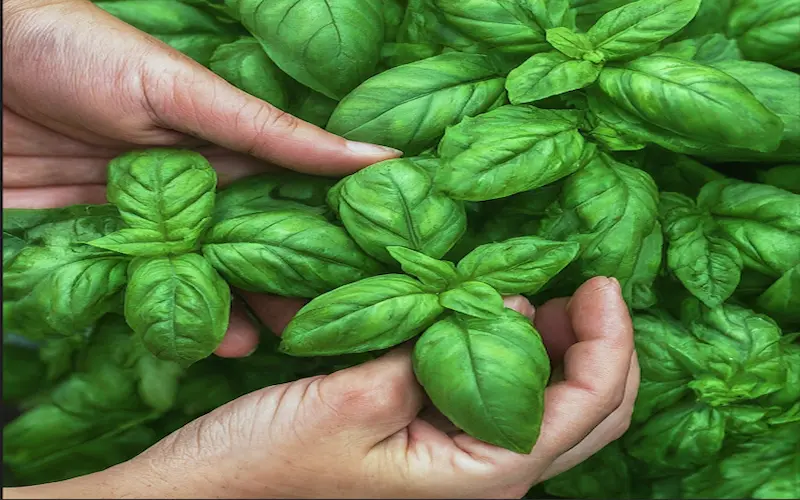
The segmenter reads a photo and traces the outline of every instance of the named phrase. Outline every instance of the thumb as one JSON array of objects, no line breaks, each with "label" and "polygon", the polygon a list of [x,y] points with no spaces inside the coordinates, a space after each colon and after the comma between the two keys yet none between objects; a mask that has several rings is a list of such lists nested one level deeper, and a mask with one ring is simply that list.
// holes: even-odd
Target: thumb
[{"label": "thumb", "polygon": [[[169,65],[151,64],[146,73],[144,85],[151,89],[149,103],[156,118],[164,127],[207,140],[212,143],[265,160],[271,163],[305,173],[341,176],[380,161],[400,156],[402,152],[388,147],[347,140],[306,122],[238,89],[202,66],[187,58],[180,58],[179,64],[173,59]],[[169,68],[166,76],[161,70]]]},{"label": "thumb", "polygon": [[323,401],[340,421],[340,425],[350,428],[350,435],[363,447],[370,448],[408,426],[416,417],[423,405],[424,394],[413,373],[409,345],[398,348],[379,358],[360,365],[336,372],[324,378],[319,385],[319,400]]}]

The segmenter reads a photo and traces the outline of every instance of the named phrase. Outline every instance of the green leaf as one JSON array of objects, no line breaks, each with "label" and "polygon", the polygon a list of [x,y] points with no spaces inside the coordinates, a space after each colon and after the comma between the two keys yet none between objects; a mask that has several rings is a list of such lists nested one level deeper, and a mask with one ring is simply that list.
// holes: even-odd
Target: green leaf
[{"label": "green leaf", "polygon": [[738,81],[719,70],[693,62],[665,56],[651,56],[640,58],[619,67],[607,67],[600,73],[599,86],[615,105],[646,123],[668,130],[672,134],[689,138],[693,141],[722,146],[746,148],[766,152],[773,151],[778,147],[783,129],[783,124],[780,118],[766,108]]},{"label": "green leaf", "polygon": [[716,406],[759,397],[779,390],[786,382],[786,369],[782,363],[780,346],[781,330],[773,320],[742,307],[731,304],[725,304],[719,307],[711,309],[699,307],[697,316],[688,321],[689,329],[706,359],[705,367],[693,374],[695,379],[689,385],[703,401]]},{"label": "green leaf", "polygon": [[728,240],[732,242],[741,253],[745,267],[777,278],[800,262],[800,195],[795,194],[769,185],[748,183],[733,179],[726,179],[708,183],[700,192],[697,203],[700,208],[709,211]]},{"label": "green leaf", "polygon": [[588,31],[587,36],[593,46],[609,60],[616,60],[632,56],[657,44],[680,30],[692,20],[700,7],[700,0],[640,0],[620,7],[609,12],[599,19],[595,25]]},{"label": "green leaf", "polygon": [[640,426],[629,431],[623,439],[626,450],[633,457],[644,462],[653,473],[672,470],[691,470],[714,460],[722,448],[725,432],[725,422],[722,414],[714,408],[702,404],[684,403],[669,408],[654,415]]},{"label": "green leaf", "polygon": [[328,122],[327,130],[351,140],[380,144],[402,150],[407,155],[415,155],[436,143],[447,127],[461,121],[464,117],[478,115],[505,101],[504,79],[497,71],[489,58],[479,54],[447,53],[387,70],[367,80],[341,101]]},{"label": "green leaf", "polygon": [[[110,243],[116,248],[132,248],[135,243],[154,243],[153,232],[158,232],[163,242],[168,243],[168,251],[175,253],[190,251],[210,223],[217,181],[215,171],[204,157],[192,151],[164,149],[150,149],[129,152],[119,156],[110,162],[108,168],[108,199],[119,208],[121,218],[130,228],[148,230],[144,232],[127,232],[122,235],[115,235]],[[89,243],[104,245],[107,241]],[[144,238],[140,242],[134,238]]]},{"label": "green leaf", "polygon": [[726,239],[717,226],[710,214],[698,209],[693,201],[686,196],[675,193],[663,193],[661,197],[661,217],[668,242],[667,263],[669,269],[684,285],[687,290],[709,307],[716,307],[730,298],[740,281],[743,264],[742,256],[736,246]]},{"label": "green leaf", "polygon": [[436,185],[453,198],[470,201],[483,201],[505,197],[552,183],[574,172],[586,163],[594,151],[577,130],[580,112],[574,111],[537,109],[529,106],[504,106],[479,116],[465,119],[448,130],[438,147],[438,153],[443,162],[435,178]]},{"label": "green leaf", "polygon": [[758,298],[758,307],[770,315],[770,317],[783,324],[789,324],[796,325],[800,324],[800,263],[784,273],[779,279],[762,294]]},{"label": "green leaf", "polygon": [[621,283],[625,299],[631,300],[632,287],[628,285],[628,280],[635,279],[638,287],[644,284],[636,274],[641,252],[651,247],[645,244],[657,221],[657,206],[658,192],[652,179],[643,171],[615,161],[607,155],[599,155],[587,166],[566,179],[559,200],[550,207],[547,218],[542,221],[539,236],[553,240],[577,242],[582,248],[574,265],[582,281],[595,276],[616,277]]},{"label": "green leaf", "polygon": [[[585,34],[575,32],[567,28],[561,27],[546,30],[546,38],[548,43],[561,53],[573,59],[580,59],[586,56],[590,52],[594,50],[594,46]],[[591,61],[597,63],[603,62],[600,60]]]},{"label": "green leaf", "polygon": [[315,125],[321,128],[325,128],[333,112],[338,105],[338,101],[330,98],[320,93],[298,84],[293,90],[290,95],[289,113],[294,116],[302,120]]},{"label": "green leaf", "polygon": [[404,247],[394,246],[390,246],[385,249],[395,260],[399,262],[403,271],[417,278],[423,283],[438,290],[445,290],[449,285],[457,280],[457,273],[454,265],[450,262],[434,259],[422,253]]},{"label": "green leaf", "polygon": [[800,6],[795,0],[741,0],[736,3],[729,16],[727,31],[729,35],[735,38],[746,59],[771,63],[789,69],[800,69],[800,27]]},{"label": "green leaf", "polygon": [[280,351],[295,356],[325,356],[372,351],[392,347],[412,338],[430,326],[444,310],[439,304],[437,295],[419,282],[406,276],[389,274],[370,278],[349,284],[315,298],[300,310],[287,326],[282,336]]},{"label": "green leaf", "polygon": [[336,181],[332,179],[286,171],[248,176],[232,183],[217,193],[213,215],[213,224],[240,216],[278,210],[302,210],[321,215],[327,215],[329,210],[326,204],[327,193]]},{"label": "green leaf", "polygon": [[587,498],[596,499],[605,498],[612,499],[633,498],[631,494],[632,482],[632,475],[628,464],[630,460],[617,441],[609,444],[585,461],[566,471],[544,482],[545,491],[550,495],[560,498]]},{"label": "green leaf", "polygon": [[800,195],[800,164],[789,164],[775,167],[757,173],[759,181]]},{"label": "green leaf", "polygon": [[470,37],[487,45],[509,53],[528,54],[546,50],[545,29],[557,26],[548,17],[548,9],[553,13],[561,2],[548,2],[552,5],[521,0],[434,0],[435,7],[444,14],[445,21]]},{"label": "green leaf", "polygon": [[202,256],[195,253],[171,257],[138,258],[129,265],[129,281],[125,297],[125,318],[133,330],[140,335],[145,346],[159,359],[177,362],[185,366],[211,355],[221,342],[227,329],[230,310],[230,288]]},{"label": "green leaf", "polygon": [[248,291],[274,294],[293,297],[314,297],[337,287],[380,272],[380,266],[361,251],[355,243],[341,227],[334,225],[322,217],[305,211],[289,210],[276,210],[227,219],[213,226],[207,234],[202,249],[203,254],[210,264],[216,269],[234,286]]},{"label": "green leaf", "polygon": [[476,318],[491,319],[502,315],[504,307],[503,297],[492,287],[482,282],[476,281],[466,281],[449,290],[439,294],[439,302],[444,308]]},{"label": "green leaf", "polygon": [[381,0],[338,0],[334,2],[326,0],[231,0],[232,9],[244,25],[262,45],[268,56],[281,70],[304,85],[333,99],[339,100],[371,75],[377,64],[384,35],[384,23]]},{"label": "green leaf", "polygon": [[638,165],[651,175],[662,192],[675,192],[695,198],[699,193],[701,188],[707,183],[726,178],[723,174],[687,156],[669,152],[657,147],[650,147],[645,152],[644,161]]},{"label": "green leaf", "polygon": [[524,63],[510,72],[506,81],[506,87],[510,101],[514,104],[529,103],[589,86],[597,79],[601,71],[601,67],[591,62],[582,60],[574,60],[558,52],[548,52],[534,55]]},{"label": "green leaf", "polygon": [[404,158],[377,163],[355,173],[342,182],[339,193],[334,202],[339,204],[335,208],[346,229],[356,242],[369,254],[383,262],[394,263],[393,259],[385,249],[389,246],[402,246],[425,254],[433,258],[440,258],[455,244],[464,233],[467,222],[463,204],[438,191],[429,175],[412,161]]},{"label": "green leaf", "polygon": [[657,54],[690,60],[705,64],[712,64],[716,62],[731,60],[741,60],[742,56],[736,41],[728,38],[721,34],[715,33],[698,38],[688,39],[670,44],[663,47]]},{"label": "green leaf", "polygon": [[455,425],[477,439],[520,453],[529,453],[538,439],[544,408],[544,389],[550,374],[549,360],[540,336],[527,318],[511,310],[504,310],[503,315],[489,319],[472,318],[456,313],[434,324],[420,337],[413,350],[413,363],[415,374],[436,407]]},{"label": "green leaf", "polygon": [[255,38],[245,37],[233,42],[221,45],[215,50],[209,64],[209,68],[215,73],[236,87],[282,110],[288,110],[289,96],[286,88],[287,76],[269,59],[261,45]]},{"label": "green leaf", "polygon": [[474,249],[457,264],[459,276],[464,280],[484,282],[494,288],[502,295],[535,294],[568,265],[579,253],[579,245],[575,243],[565,243],[547,240],[532,236],[525,236],[509,239],[502,242],[485,244]]},{"label": "green leaf", "polygon": [[150,229],[130,228],[124,228],[118,231],[88,243],[92,246],[131,256],[154,256],[183,253],[191,249],[190,242],[185,240],[175,241],[164,241],[164,236],[162,232]]}]

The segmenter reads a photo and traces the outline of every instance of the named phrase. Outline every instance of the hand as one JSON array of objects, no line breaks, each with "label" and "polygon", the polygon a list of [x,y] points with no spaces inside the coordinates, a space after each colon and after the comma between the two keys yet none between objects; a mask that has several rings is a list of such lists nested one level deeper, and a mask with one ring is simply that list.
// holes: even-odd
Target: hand
[{"label": "hand", "polygon": [[[192,147],[207,156],[216,169],[222,186],[236,179],[282,166],[307,173],[340,176],[400,154],[393,149],[348,141],[299,120],[235,88],[200,65],[152,37],[120,21],[86,1],[7,0],[3,4],[3,37],[5,70],[3,76],[3,201],[5,208],[47,208],[82,203],[105,203],[106,165],[110,159],[129,149],[158,146]],[[231,325],[218,353],[223,356],[242,356],[256,343],[257,329],[248,320],[241,303],[234,302]],[[270,318],[277,308],[268,296],[250,294],[252,309]]]},{"label": "hand", "polygon": [[[571,468],[622,435],[628,427],[639,382],[639,370],[633,347],[632,324],[616,281],[595,277],[579,288],[571,299],[554,299],[535,310],[523,297],[506,298],[506,305],[534,319],[557,366],[563,364],[563,379],[550,384],[546,393],[545,415],[540,437],[530,455],[517,454],[473,439],[456,429],[428,405],[412,371],[408,346],[401,347],[374,361],[325,376],[309,378],[260,390],[242,397],[187,425],[133,460],[97,474],[74,480],[68,492],[81,493],[158,497],[397,498],[519,498],[534,484]],[[48,490],[27,490],[39,498],[46,498]],[[63,486],[51,485],[53,494],[65,491]]]}]

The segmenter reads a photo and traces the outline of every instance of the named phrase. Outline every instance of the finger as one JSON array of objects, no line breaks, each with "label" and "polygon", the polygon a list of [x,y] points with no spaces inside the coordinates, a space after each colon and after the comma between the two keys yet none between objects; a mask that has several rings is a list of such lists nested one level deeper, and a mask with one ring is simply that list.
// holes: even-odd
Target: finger
[{"label": "finger", "polygon": [[535,310],[532,304],[524,297],[520,295],[504,297],[504,303],[505,307],[516,311],[525,316],[532,321],[534,320]]},{"label": "finger", "polygon": [[165,53],[152,55],[157,60],[145,68],[144,82],[153,113],[164,126],[261,159],[297,171],[322,175],[340,176],[380,161],[400,156],[401,152],[387,147],[345,140],[278,109],[268,103],[239,90],[197,63],[186,60],[177,62]]},{"label": "finger", "polygon": [[233,301],[228,328],[222,341],[215,351],[215,355],[225,358],[238,358],[248,356],[254,352],[258,346],[259,335],[256,326],[251,322],[243,305],[237,301]]},{"label": "finger", "polygon": [[78,186],[54,186],[34,188],[3,188],[3,208],[22,208],[35,209],[54,208],[78,204],[107,204],[106,193],[106,185],[87,184]]},{"label": "finger", "polygon": [[537,308],[537,315],[535,321],[535,326],[541,335],[550,358],[559,362],[563,359],[566,352],[577,341],[567,310],[567,305],[570,299],[568,298],[556,298],[548,301]]},{"label": "finger", "polygon": [[577,445],[556,459],[540,478],[542,481],[551,478],[576,466],[601,450],[610,443],[622,437],[629,427],[639,386],[640,374],[638,361],[635,351],[632,356],[628,377],[626,381],[625,394],[623,401],[619,408],[610,415],[594,429]]},{"label": "finger", "polygon": [[308,302],[306,299],[283,297],[273,295],[256,293],[239,290],[238,291],[250,306],[253,311],[269,330],[280,336],[290,321],[303,306]]},{"label": "finger", "polygon": [[541,433],[537,447],[539,453],[550,456],[554,459],[567,451],[584,438],[622,403],[633,350],[633,331],[630,317],[617,280],[597,276],[583,284],[574,294],[567,310],[578,342],[567,350],[564,360],[564,380],[548,387],[545,393],[545,409]]},{"label": "finger", "polygon": [[356,430],[362,444],[371,448],[407,427],[417,416],[423,404],[424,393],[413,372],[411,360],[411,346],[406,345],[395,349],[381,357],[363,364],[330,374],[319,382],[319,396],[341,421],[343,425]]}]

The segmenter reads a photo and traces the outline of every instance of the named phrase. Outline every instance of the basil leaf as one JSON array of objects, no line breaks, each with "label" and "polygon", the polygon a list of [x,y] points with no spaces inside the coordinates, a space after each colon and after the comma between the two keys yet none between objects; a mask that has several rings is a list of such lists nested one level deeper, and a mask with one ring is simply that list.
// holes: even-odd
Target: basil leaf
[{"label": "basil leaf", "polygon": [[479,116],[464,119],[459,124],[448,129],[437,150],[443,162],[435,178],[436,185],[453,198],[470,201],[482,201],[500,198],[546,185],[575,172],[583,165],[593,151],[587,144],[577,129],[580,113],[573,111],[539,109],[528,106],[504,106]]},{"label": "basil leaf", "polygon": [[716,307],[726,301],[734,292],[740,281],[743,264],[742,257],[736,246],[724,238],[712,217],[697,208],[691,199],[675,193],[664,193],[661,197],[661,218],[664,222],[664,230],[668,240],[667,264],[672,273],[683,283],[687,290],[709,307]]},{"label": "basil leaf", "polygon": [[800,164],[790,164],[777,166],[764,171],[759,171],[757,175],[760,182],[774,186],[792,192],[796,194],[800,194]]},{"label": "basil leaf", "polygon": [[579,243],[582,248],[574,265],[582,281],[593,276],[614,276],[620,281],[625,299],[630,300],[631,289],[627,282],[633,278],[646,239],[651,233],[657,220],[657,206],[658,192],[653,180],[643,171],[620,163],[603,154],[598,156],[588,165],[565,180],[560,199],[549,208],[547,217],[542,221],[539,236],[549,239]]},{"label": "basil leaf", "polygon": [[464,233],[467,222],[463,204],[450,198],[437,190],[428,174],[411,160],[398,159],[381,162],[361,170],[345,179],[339,190],[337,211],[346,229],[356,242],[369,254],[383,262],[394,263],[393,259],[385,249],[389,246],[401,246],[415,250],[434,258],[440,258],[453,246]]},{"label": "basil leaf", "polygon": [[726,238],[736,246],[741,254],[746,267],[777,278],[800,261],[800,196],[772,186],[744,182],[733,179],[726,179],[708,183],[700,192],[697,203],[699,207],[710,212]]},{"label": "basil leaf", "polygon": [[[560,498],[632,498],[636,496],[631,494],[632,484],[632,471],[628,465],[629,459],[617,440],[609,444],[583,462],[568,470],[546,481],[544,485],[547,494]],[[614,463],[613,467],[607,466]]]},{"label": "basil leaf", "polygon": [[664,46],[657,54],[695,61],[706,64],[711,64],[722,61],[733,60],[742,60],[742,55],[735,40],[729,39],[720,33],[715,33],[698,38],[685,40]]},{"label": "basil leaf", "polygon": [[610,61],[624,58],[636,54],[653,46],[677,32],[685,26],[694,18],[700,6],[700,0],[640,0],[620,7],[609,12],[600,18],[587,34],[592,45]]},{"label": "basil leaf", "polygon": [[503,295],[526,294],[535,294],[551,279],[567,266],[578,254],[580,246],[576,243],[565,243],[547,240],[532,236],[514,238],[498,243],[491,243],[479,246],[473,250],[458,263],[457,268],[461,279],[486,283]]},{"label": "basil leaf", "polygon": [[420,337],[413,350],[413,363],[415,374],[436,407],[452,422],[471,436],[486,442],[519,453],[529,453],[538,438],[544,409],[544,389],[550,374],[549,360],[540,337],[528,319],[512,310],[504,310],[502,316],[489,319],[472,318],[456,313],[434,324]]},{"label": "basil leaf", "polygon": [[729,16],[727,30],[728,34],[736,39],[746,59],[771,63],[789,69],[800,69],[800,38],[798,38],[798,23],[800,23],[800,5],[791,0],[772,0],[768,1],[750,0],[741,0],[736,3]]},{"label": "basil leaf", "polygon": [[222,274],[232,285],[245,290],[295,297],[313,297],[337,287],[380,272],[379,265],[362,252],[344,230],[321,217],[304,211],[281,210],[241,216],[223,221],[212,227],[206,236],[202,249],[203,254],[210,264]]},{"label": "basil leaf", "polygon": [[418,278],[424,284],[439,290],[444,290],[457,279],[455,266],[450,262],[434,259],[426,255],[404,247],[394,246],[390,246],[385,249],[395,260],[399,262],[403,271]]},{"label": "basil leaf", "polygon": [[525,0],[434,0],[435,7],[443,13],[445,22],[453,26],[470,37],[488,46],[506,53],[517,54],[528,54],[546,50],[545,29],[554,27],[570,25],[570,14],[568,0],[555,0],[547,2],[532,2]]},{"label": "basil leaf", "polygon": [[772,319],[736,305],[726,304],[712,309],[700,307],[695,318],[684,318],[706,359],[706,365],[694,374],[694,379],[688,386],[697,393],[698,397],[712,405],[717,406],[758,397],[777,391],[785,384],[787,373],[781,357],[782,352],[780,344],[781,330]]},{"label": "basil leaf", "polygon": [[[561,53],[573,59],[581,59],[594,49],[593,45],[586,35],[582,33],[577,33],[567,28],[561,27],[546,30],[546,38],[548,43]],[[591,62],[600,63],[599,59]]]},{"label": "basil leaf", "polygon": [[260,43],[253,37],[244,37],[234,42],[221,45],[214,51],[209,63],[209,68],[215,73],[236,87],[282,110],[288,109],[289,96],[286,88],[288,77],[269,59]]},{"label": "basil leaf", "polygon": [[653,471],[677,470],[690,470],[712,461],[721,451],[725,434],[725,422],[722,414],[715,408],[700,404],[685,403],[667,409],[654,415],[641,426],[632,430],[622,439],[629,454],[645,463]]},{"label": "basil leaf", "polygon": [[404,275],[381,275],[346,285],[315,298],[300,310],[283,332],[280,351],[295,356],[325,356],[385,349],[409,340],[429,327],[443,311],[436,294],[417,281]]},{"label": "basil leaf", "polygon": [[589,61],[574,60],[557,52],[548,52],[534,55],[524,63],[510,72],[506,81],[506,87],[510,101],[514,104],[519,104],[532,102],[586,87],[595,82],[601,72],[601,67]]},{"label": "basil leaf", "polygon": [[490,319],[502,315],[504,307],[503,297],[492,287],[479,281],[466,281],[455,287],[440,294],[439,301],[444,308],[476,318]]},{"label": "basil leaf", "polygon": [[320,93],[298,84],[293,90],[290,96],[289,113],[306,122],[311,123],[321,128],[325,128],[333,112],[338,105],[338,101],[330,98]]},{"label": "basil leaf", "polygon": [[504,79],[497,71],[489,58],[479,54],[447,53],[387,70],[361,84],[341,101],[328,122],[327,130],[351,140],[380,144],[402,150],[408,155],[415,155],[435,144],[448,126],[458,123],[463,117],[477,115],[505,101]]},{"label": "basil leaf", "polygon": [[381,43],[384,37],[384,23],[381,0],[339,0],[334,3],[324,0],[233,0],[230,5],[242,23],[262,45],[272,61],[287,74],[304,85],[333,99],[339,100],[374,72],[379,58]]},{"label": "basil leaf", "polygon": [[650,234],[644,238],[630,278],[626,281],[623,291],[623,297],[629,297],[628,303],[631,309],[646,309],[653,306],[658,302],[655,283],[661,271],[664,245],[664,238],[661,224],[656,222]]},{"label": "basil leaf", "polygon": [[129,281],[125,297],[125,317],[128,323],[152,353],[160,359],[178,362],[185,367],[212,354],[222,340],[227,329],[230,310],[230,290],[227,284],[205,260],[197,254],[185,254],[177,257],[136,258],[129,266]]},{"label": "basil leaf", "polygon": [[796,325],[800,324],[800,294],[796,291],[800,289],[800,263],[794,267],[788,270],[771,286],[762,294],[758,298],[758,306],[767,313],[774,319],[780,323]]},{"label": "basil leaf", "polygon": [[601,73],[598,81],[601,89],[615,105],[642,120],[681,136],[718,145],[745,148],[767,152],[775,150],[779,144],[783,128],[780,118],[768,110],[740,83],[723,72],[692,62],[664,56],[641,57],[621,67],[606,67]]},{"label": "basil leaf", "polygon": [[189,249],[187,241],[164,241],[163,233],[157,230],[133,228],[125,228],[90,242],[92,246],[131,256],[154,256],[183,253]]},{"label": "basil leaf", "polygon": [[321,215],[328,215],[329,210],[326,204],[327,193],[336,181],[331,179],[285,171],[248,176],[231,184],[217,193],[213,214],[213,224],[240,216],[278,210],[300,210]]},{"label": "basil leaf", "polygon": [[144,231],[129,231],[89,242],[91,245],[116,251],[125,249],[141,254],[147,254],[153,251],[133,250],[139,242],[145,247],[155,243],[155,233],[159,233],[164,244],[164,253],[180,253],[192,250],[210,222],[214,202],[216,183],[216,174],[205,158],[198,154],[190,151],[164,149],[152,149],[141,151],[133,151],[119,156],[110,162],[108,168],[108,199],[118,207],[122,219],[130,228]]}]

